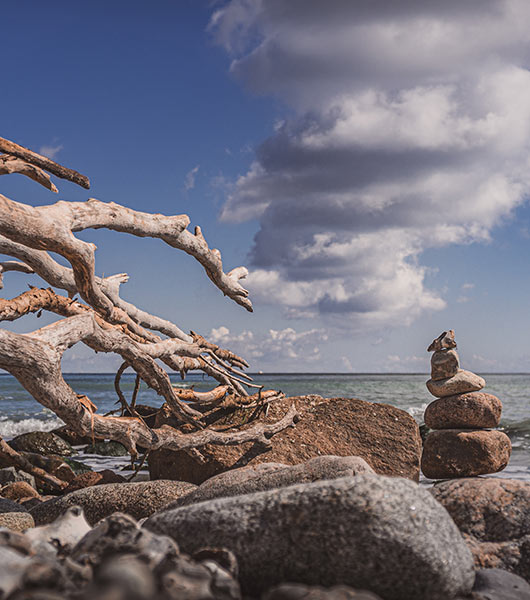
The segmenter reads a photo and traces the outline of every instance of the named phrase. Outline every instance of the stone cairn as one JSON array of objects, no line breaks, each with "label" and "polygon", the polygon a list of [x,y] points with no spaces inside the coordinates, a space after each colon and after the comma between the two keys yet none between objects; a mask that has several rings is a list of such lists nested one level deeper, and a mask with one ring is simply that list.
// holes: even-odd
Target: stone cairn
[{"label": "stone cairn", "polygon": [[511,442],[507,435],[500,431],[492,429],[499,425],[502,408],[502,403],[496,396],[479,391],[485,386],[485,380],[472,372],[460,369],[459,358],[454,337],[454,330],[443,333],[430,344],[428,351],[433,353],[431,360],[431,378],[426,384],[430,393],[438,398],[427,407],[424,417],[426,426],[433,431],[428,434],[424,445],[421,466],[424,475],[431,479],[447,479],[459,477],[467,477],[499,472],[507,466],[511,452]]}]

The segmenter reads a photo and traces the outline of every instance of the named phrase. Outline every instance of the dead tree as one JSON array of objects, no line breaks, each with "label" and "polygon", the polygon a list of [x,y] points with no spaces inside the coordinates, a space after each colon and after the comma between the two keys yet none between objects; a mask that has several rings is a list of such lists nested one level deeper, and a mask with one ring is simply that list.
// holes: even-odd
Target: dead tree
[{"label": "dead tree", "polygon": [[[204,425],[204,413],[221,405],[253,407],[268,403],[284,395],[273,391],[263,392],[242,370],[249,366],[244,359],[192,332],[186,333],[174,323],[151,314],[122,299],[118,290],[129,277],[124,273],[102,278],[95,274],[95,245],[79,239],[73,234],[86,229],[104,228],[137,236],[155,238],[194,257],[203,267],[211,281],[228,297],[251,312],[252,304],[240,282],[247,274],[246,268],[238,267],[225,274],[219,250],[209,248],[199,226],[192,233],[187,229],[191,219],[186,215],[167,216],[136,211],[112,202],[108,203],[91,198],[84,202],[64,202],[36,207],[16,202],[0,194],[0,253],[12,259],[0,263],[0,289],[6,273],[16,271],[40,276],[51,287],[44,289],[31,288],[13,299],[0,299],[0,321],[12,321],[27,314],[45,310],[61,316],[59,321],[28,334],[18,334],[0,328],[0,367],[12,374],[37,401],[51,410],[71,428],[81,434],[121,441],[135,458],[138,446],[150,450],[165,448],[177,450],[197,448],[209,443],[231,445],[255,440],[269,446],[272,435],[296,423],[297,417],[294,405],[277,424],[258,423],[244,430],[220,431]],[[102,415],[88,398],[77,395],[62,377],[61,361],[64,351],[80,341],[97,352],[118,353],[124,361],[116,377],[116,385],[123,408],[121,416]],[[30,178],[57,193],[50,174],[89,188],[88,178],[49,159],[0,137],[0,175],[18,173]],[[128,405],[119,389],[119,379],[126,367],[131,367],[137,375],[165,401],[187,433],[166,425],[156,429],[148,427],[133,405]],[[182,391],[172,385],[167,372],[156,360],[184,376],[189,370],[201,370],[218,381],[219,385],[209,392]],[[63,266],[53,259],[49,252],[55,252],[66,259],[70,267]],[[250,396],[246,387],[259,389]]]}]

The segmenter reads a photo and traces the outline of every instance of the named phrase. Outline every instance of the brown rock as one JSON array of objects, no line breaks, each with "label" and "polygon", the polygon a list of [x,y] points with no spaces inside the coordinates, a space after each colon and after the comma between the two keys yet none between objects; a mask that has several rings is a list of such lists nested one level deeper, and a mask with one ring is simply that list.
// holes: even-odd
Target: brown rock
[{"label": "brown rock", "polygon": [[39,497],[38,492],[30,485],[26,482],[22,481],[11,483],[5,486],[1,489],[0,494],[4,497],[15,501],[19,501],[23,499],[27,499],[32,498]]},{"label": "brown rock", "polygon": [[428,352],[441,350],[444,349],[451,349],[456,347],[456,343],[454,337],[454,330],[449,330],[441,333],[429,346],[427,350]]},{"label": "brown rock", "polygon": [[425,424],[432,429],[457,429],[468,428],[472,429],[485,428],[494,428],[499,425],[502,409],[502,403],[497,397],[491,394],[480,392],[470,392],[446,397],[433,401],[427,408],[424,415]]},{"label": "brown rock", "polygon": [[[295,403],[302,419],[295,427],[284,430],[272,438],[272,448],[268,450],[253,443],[247,443],[237,446],[223,446],[207,445],[200,449],[201,458],[183,451],[177,452],[165,449],[151,452],[149,459],[150,474],[152,479],[166,478],[200,483],[217,474],[235,468],[267,462],[275,462],[293,465],[302,463],[318,455],[360,456],[379,474],[404,477],[417,481],[419,477],[419,458],[421,454],[421,441],[418,425],[408,413],[389,405],[368,402],[363,400],[339,398],[327,399],[313,395],[282,399],[271,404],[267,416],[260,417],[260,421],[269,423],[279,420],[287,411],[290,404]],[[220,409],[215,416],[215,425],[239,424],[248,418],[248,409]],[[166,424],[177,425],[167,409],[160,411],[156,426]],[[241,426],[245,429],[254,426],[255,422]]]},{"label": "brown rock", "polygon": [[78,433],[66,425],[55,429],[51,432],[70,444],[71,446],[75,446],[84,445],[92,443],[93,438],[88,435],[83,435]]},{"label": "brown rock", "polygon": [[444,379],[438,380],[430,379],[426,384],[428,389],[431,394],[437,397],[444,397],[467,392],[480,391],[485,385],[485,380],[481,377],[469,371],[463,370],[459,370],[454,376]]},{"label": "brown rock", "polygon": [[530,581],[530,482],[496,478],[477,478],[447,481],[435,485],[431,490],[433,495],[447,510],[460,530],[473,554],[476,568],[501,568],[516,574]]},{"label": "brown rock", "polygon": [[350,587],[342,585],[326,588],[318,586],[309,586],[297,583],[288,583],[277,586],[271,589],[263,596],[263,600],[381,600],[379,596],[369,591],[363,590],[356,590]]},{"label": "brown rock", "polygon": [[434,352],[431,358],[431,380],[439,380],[451,377],[457,374],[459,370],[459,357],[457,351],[453,349],[447,350],[438,350]]},{"label": "brown rock", "polygon": [[13,531],[22,532],[30,528],[35,526],[34,520],[30,513],[26,512],[11,512],[0,514],[0,527],[4,527]]},{"label": "brown rock", "polygon": [[499,431],[446,429],[432,432],[427,436],[424,446],[421,464],[422,471],[426,477],[433,479],[448,479],[458,477],[466,477],[498,472],[505,468],[508,463],[511,452],[511,442],[507,435]]},{"label": "brown rock", "polygon": [[107,469],[102,471],[96,472],[92,471],[83,473],[78,475],[72,480],[64,491],[64,493],[69,493],[76,490],[98,485],[109,483],[118,483],[127,481],[124,477],[110,470]]}]

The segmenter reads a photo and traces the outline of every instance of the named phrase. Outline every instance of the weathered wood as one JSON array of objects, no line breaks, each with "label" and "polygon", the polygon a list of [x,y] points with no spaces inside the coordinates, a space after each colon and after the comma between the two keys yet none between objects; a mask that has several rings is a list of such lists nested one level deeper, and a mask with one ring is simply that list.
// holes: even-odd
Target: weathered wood
[{"label": "weathered wood", "polygon": [[58,177],[75,183],[86,189],[90,189],[90,183],[88,178],[74,170],[65,167],[48,158],[6,139],[0,137],[0,152],[20,158],[26,162],[41,168]]},{"label": "weathered wood", "polygon": [[49,175],[41,169],[22,160],[16,157],[8,155],[2,155],[0,158],[0,175],[18,173],[26,176],[40,184],[57,194],[58,190],[51,180]]}]

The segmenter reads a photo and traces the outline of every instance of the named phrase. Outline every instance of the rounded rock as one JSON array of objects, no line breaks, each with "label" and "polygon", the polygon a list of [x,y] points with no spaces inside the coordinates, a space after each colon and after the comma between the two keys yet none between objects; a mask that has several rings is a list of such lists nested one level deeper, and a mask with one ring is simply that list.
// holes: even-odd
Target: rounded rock
[{"label": "rounded rock", "polygon": [[77,454],[70,444],[58,436],[50,432],[38,431],[34,431],[17,436],[8,443],[13,449],[19,452],[30,452],[46,456],[48,455],[69,456]]},{"label": "rounded rock", "polygon": [[425,409],[424,420],[426,425],[431,429],[463,429],[494,428],[499,425],[502,409],[502,403],[496,396],[482,392],[471,392],[445,397],[434,401]]},{"label": "rounded rock", "polygon": [[498,472],[505,468],[509,461],[511,453],[511,442],[507,435],[500,431],[478,430],[446,429],[431,432],[427,437],[424,445],[421,466],[424,476],[431,479],[448,479],[462,477],[468,477]]},{"label": "rounded rock", "polygon": [[18,501],[24,499],[35,498],[39,497],[39,495],[35,488],[34,488],[28,483],[24,481],[19,481],[8,484],[2,488],[0,492],[3,497],[11,500]]},{"label": "rounded rock", "polygon": [[448,350],[438,350],[434,352],[431,358],[431,380],[442,380],[453,376],[457,374],[460,366],[458,353],[453,348]]},{"label": "rounded rock", "polygon": [[4,527],[13,531],[22,532],[35,526],[34,520],[31,515],[21,507],[19,512],[12,512],[0,513],[0,527]]},{"label": "rounded rock", "polygon": [[464,370],[460,370],[453,376],[445,379],[437,380],[430,379],[426,384],[428,389],[431,394],[437,397],[444,397],[467,392],[480,391],[485,385],[485,380],[481,377],[469,371]]},{"label": "rounded rock", "polygon": [[208,501],[155,514],[143,526],[153,532],[171,536],[184,552],[191,554],[206,545],[225,547],[235,553],[240,569],[240,581],[243,595],[258,596],[273,586],[285,581],[330,587],[341,584],[373,592],[388,600],[444,600],[469,593],[475,580],[472,556],[452,519],[428,491],[406,479],[371,475],[358,476],[296,485],[290,487]]}]

